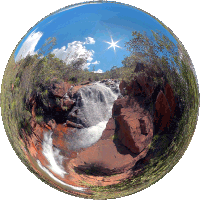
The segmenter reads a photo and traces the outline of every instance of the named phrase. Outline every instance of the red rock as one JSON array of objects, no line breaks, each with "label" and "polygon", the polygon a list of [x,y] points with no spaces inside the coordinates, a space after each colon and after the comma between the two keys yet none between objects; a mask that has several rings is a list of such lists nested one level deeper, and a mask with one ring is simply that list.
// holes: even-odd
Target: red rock
[{"label": "red rock", "polygon": [[118,137],[124,145],[128,148],[134,153],[138,154],[139,153],[149,145],[152,139],[153,135],[153,124],[151,120],[150,116],[145,116],[144,113],[139,110],[137,112],[135,111],[130,107],[128,108],[123,108],[121,109],[121,113],[116,119],[117,122],[119,127],[119,131],[117,133]]},{"label": "red rock", "polygon": [[142,74],[140,74],[136,79],[138,83],[142,89],[142,93],[147,97],[151,97],[151,96],[154,91],[154,89],[153,84],[151,79],[146,77]]},{"label": "red rock", "polygon": [[115,101],[113,107],[112,111],[112,115],[113,117],[118,116],[121,112],[121,108],[127,107],[128,105],[128,97],[122,97],[124,98],[120,98]]},{"label": "red rock", "polygon": [[63,106],[66,106],[68,108],[66,109],[71,109],[72,107],[75,103],[76,102],[70,99],[66,99],[64,100],[63,101]]},{"label": "red rock", "polygon": [[124,80],[122,80],[119,85],[120,93],[123,94],[124,92],[124,88],[126,88],[127,84]]},{"label": "red rock", "polygon": [[54,119],[50,120],[47,124],[48,125],[52,128],[50,129],[55,129],[57,126],[56,121]]},{"label": "red rock", "polygon": [[87,148],[79,153],[75,159],[73,161],[75,167],[82,171],[93,169],[93,173],[97,175],[103,175],[103,176],[117,173],[123,173],[124,171],[129,169],[133,167],[137,161],[145,156],[147,152],[145,151],[138,155],[131,155],[131,153],[125,146],[120,143],[114,143],[112,139],[108,139],[106,140],[100,140],[95,144],[92,146]]},{"label": "red rock", "polygon": [[163,92],[161,90],[158,95],[156,100],[155,107],[154,120],[155,124],[159,130],[163,131],[165,127],[169,127],[170,124],[171,112],[169,104]]},{"label": "red rock", "polygon": [[36,106],[37,106],[36,102],[34,102],[32,108],[32,116],[35,120],[36,115],[36,111],[34,110],[36,110]]},{"label": "red rock", "polygon": [[112,118],[110,118],[106,126],[105,130],[104,130],[100,139],[104,140],[109,139],[115,134],[115,127],[116,129],[115,124],[115,120]]},{"label": "red rock", "polygon": [[129,85],[128,84],[126,88],[127,92],[127,93],[129,96],[132,95],[136,96],[141,94],[142,93],[142,89],[138,82],[136,81],[138,80],[132,80]]},{"label": "red rock", "polygon": [[78,124],[74,122],[67,120],[66,123],[66,125],[74,128],[79,128],[79,129],[83,128],[83,125],[82,124]]},{"label": "red rock", "polygon": [[76,85],[78,86],[74,86],[74,87],[70,89],[69,93],[70,97],[74,97],[74,96],[78,91],[80,88],[84,87],[84,85]]},{"label": "red rock", "polygon": [[54,95],[54,96],[59,97],[61,97],[62,98],[68,91],[71,87],[72,85],[66,82],[62,82],[58,84],[54,84],[54,87],[52,84],[51,90]]},{"label": "red rock", "polygon": [[165,86],[165,95],[168,102],[170,106],[171,110],[171,117],[173,118],[175,113],[176,105],[174,94],[172,89],[170,85],[167,83]]}]

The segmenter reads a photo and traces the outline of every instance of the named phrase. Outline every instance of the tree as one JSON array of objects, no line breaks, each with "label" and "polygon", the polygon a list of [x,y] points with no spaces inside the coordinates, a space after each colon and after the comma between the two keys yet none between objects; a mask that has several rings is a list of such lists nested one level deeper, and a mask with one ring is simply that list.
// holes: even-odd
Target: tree
[{"label": "tree", "polygon": [[50,53],[54,46],[57,44],[56,39],[55,37],[51,37],[47,38],[45,42],[39,50],[38,53],[39,56],[44,56]]},{"label": "tree", "polygon": [[159,32],[152,31],[152,36],[147,36],[146,32],[133,31],[132,34],[133,38],[128,42],[126,42],[125,47],[127,47],[127,50],[131,52],[130,56],[125,58],[122,62],[124,66],[129,67],[134,66],[138,63],[142,63],[147,65],[156,66],[163,65],[161,66],[175,67],[179,68],[180,59],[179,58],[178,48],[176,46],[168,37],[163,34]]}]

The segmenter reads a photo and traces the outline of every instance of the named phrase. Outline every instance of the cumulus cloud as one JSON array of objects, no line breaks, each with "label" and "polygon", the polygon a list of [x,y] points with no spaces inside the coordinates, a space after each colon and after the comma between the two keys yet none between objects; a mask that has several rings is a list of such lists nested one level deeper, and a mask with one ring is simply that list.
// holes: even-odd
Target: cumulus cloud
[{"label": "cumulus cloud", "polygon": [[99,69],[96,71],[92,71],[95,73],[103,73],[103,70]]},{"label": "cumulus cloud", "polygon": [[38,31],[38,32],[33,31],[24,42],[19,51],[15,59],[15,61],[19,61],[20,59],[25,58],[28,54],[33,55],[37,53],[35,50],[35,48],[41,37],[42,37],[43,33]]},{"label": "cumulus cloud", "polygon": [[95,44],[95,42],[94,38],[90,37],[85,38],[86,41],[83,43],[86,44]]},{"label": "cumulus cloud", "polygon": [[96,61],[90,64],[94,64],[95,65],[100,64],[100,61]]},{"label": "cumulus cloud", "polygon": [[[94,38],[88,37],[86,39],[85,37],[85,42],[77,41],[73,41],[72,43],[68,43],[68,47],[64,46],[59,49],[57,48],[52,51],[53,55],[54,53],[56,57],[62,60],[67,64],[69,64],[81,58],[87,60],[87,63],[82,66],[82,69],[89,69],[89,65],[92,64],[93,56],[95,52],[92,50],[87,50],[85,46],[85,44],[94,44],[95,42]],[[97,64],[100,62],[98,61],[93,62]]]}]

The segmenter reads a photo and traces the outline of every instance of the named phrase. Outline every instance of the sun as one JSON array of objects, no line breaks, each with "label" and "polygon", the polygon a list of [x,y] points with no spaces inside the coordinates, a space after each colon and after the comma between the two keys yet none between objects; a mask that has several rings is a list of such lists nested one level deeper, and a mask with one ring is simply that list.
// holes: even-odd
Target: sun
[{"label": "sun", "polygon": [[117,43],[121,40],[119,40],[115,42],[113,40],[111,35],[111,42],[104,41],[107,43],[111,45],[107,48],[110,49],[112,46],[115,52],[116,51],[116,47],[119,48],[123,48],[117,45]]}]

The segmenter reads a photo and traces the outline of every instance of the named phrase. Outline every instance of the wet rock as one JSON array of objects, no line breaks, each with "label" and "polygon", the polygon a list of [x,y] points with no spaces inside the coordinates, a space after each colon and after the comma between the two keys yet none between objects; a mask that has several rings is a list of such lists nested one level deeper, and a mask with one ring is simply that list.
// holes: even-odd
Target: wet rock
[{"label": "wet rock", "polygon": [[66,121],[66,125],[71,126],[69,127],[80,128],[78,129],[84,128],[82,124],[78,124],[74,122],[72,122],[68,120]]},{"label": "wet rock", "polygon": [[70,109],[75,105],[75,101],[70,99],[71,98],[66,99],[66,97],[63,101],[62,106],[66,106],[68,108],[66,109]]},{"label": "wet rock", "polygon": [[82,85],[86,85],[90,83],[89,79],[88,81],[85,81],[80,84]]}]

